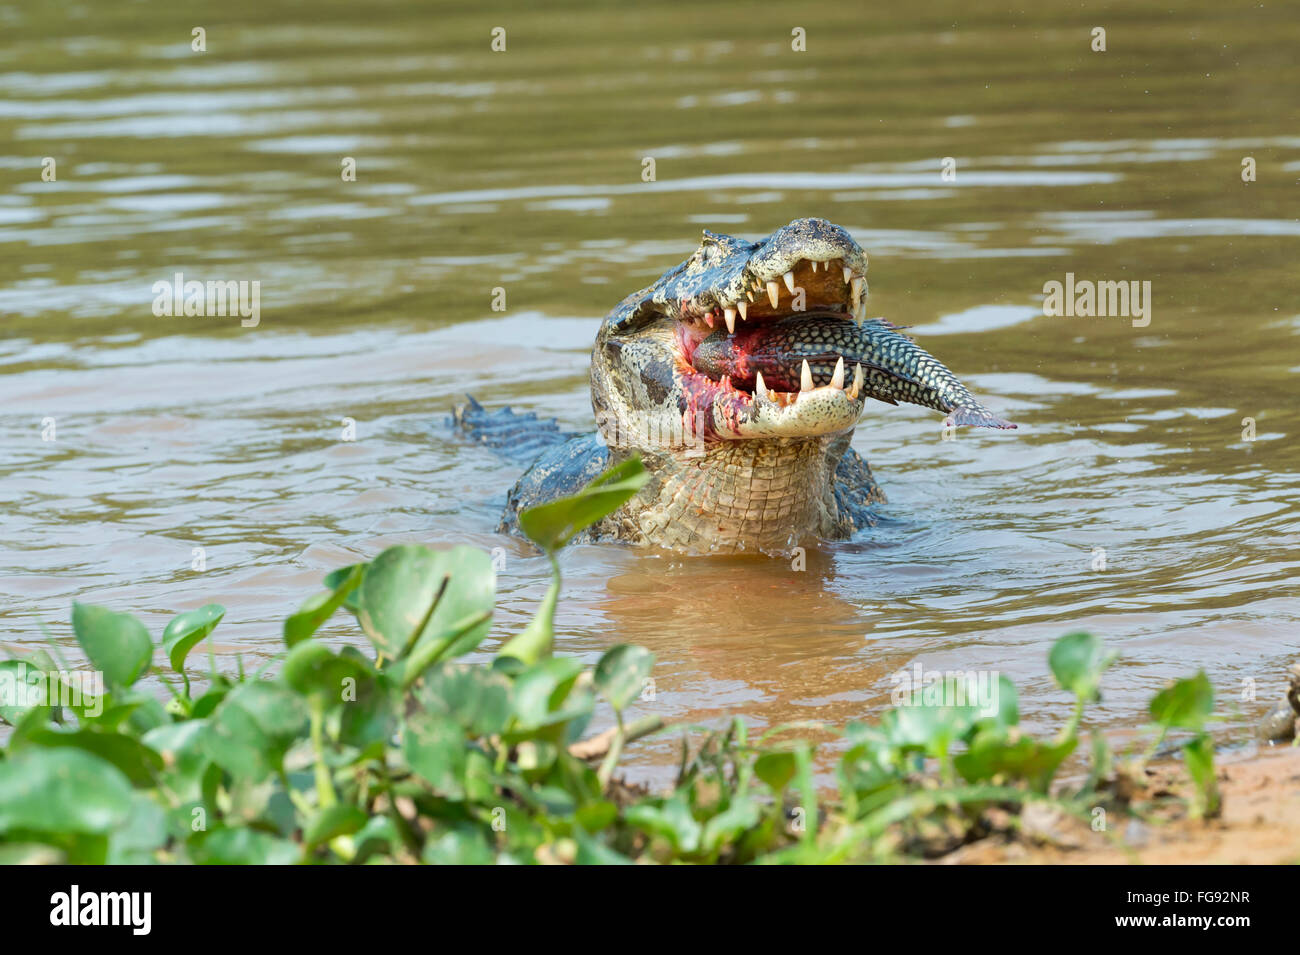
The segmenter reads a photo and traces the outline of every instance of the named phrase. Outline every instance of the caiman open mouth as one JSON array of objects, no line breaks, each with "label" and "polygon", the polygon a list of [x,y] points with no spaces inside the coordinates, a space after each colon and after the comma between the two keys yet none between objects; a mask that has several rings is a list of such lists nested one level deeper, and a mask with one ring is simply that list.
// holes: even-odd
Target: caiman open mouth
[{"label": "caiman open mouth", "polygon": [[683,432],[708,440],[795,439],[842,434],[854,429],[868,397],[892,404],[906,402],[944,412],[946,426],[1014,427],[982,406],[950,370],[885,319],[865,319],[867,256],[845,230],[820,218],[798,219],[755,242],[706,231],[698,251],[649,287],[627,297],[603,322],[592,361],[593,402],[599,414],[613,421],[615,439],[647,422],[678,435],[678,419]]},{"label": "caiman open mouth", "polygon": [[827,329],[838,323],[854,328],[865,314],[865,276],[865,257],[858,255],[852,265],[841,256],[824,260],[800,258],[782,272],[745,269],[743,294],[736,301],[705,304],[682,300],[676,319],[678,371],[689,399],[688,418],[706,410],[711,430],[718,437],[799,437],[835,433],[852,428],[866,403],[861,364],[847,369],[843,358],[831,349]]}]

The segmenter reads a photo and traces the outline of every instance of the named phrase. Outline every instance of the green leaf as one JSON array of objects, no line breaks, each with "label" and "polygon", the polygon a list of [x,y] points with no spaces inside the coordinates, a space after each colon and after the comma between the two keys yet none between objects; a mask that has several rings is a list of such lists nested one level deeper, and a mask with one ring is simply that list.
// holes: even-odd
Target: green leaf
[{"label": "green leaf", "polygon": [[219,604],[211,603],[198,609],[179,614],[168,623],[163,633],[163,647],[174,670],[179,673],[183,672],[184,663],[190,651],[214,629],[224,616],[225,608]]},{"label": "green leaf", "polygon": [[7,867],[17,865],[60,865],[67,861],[64,853],[55,847],[38,843],[24,842],[0,844],[0,865]]},{"label": "green leaf", "polygon": [[1212,687],[1204,671],[1198,671],[1195,676],[1178,680],[1155,696],[1149,705],[1149,712],[1157,723],[1167,728],[1178,728],[1196,731],[1202,730],[1213,711],[1214,700]]},{"label": "green leaf", "polygon": [[653,653],[643,647],[630,644],[619,644],[605,651],[598,664],[594,675],[594,684],[598,692],[603,694],[615,710],[622,711],[639,695],[652,669],[655,657]]},{"label": "green leaf", "polygon": [[1018,695],[1015,687],[1011,680],[1004,675],[999,675],[994,689],[996,696],[994,703],[997,712],[988,714],[981,710],[975,724],[979,729],[1003,732],[1019,725]]},{"label": "green leaf", "polygon": [[[514,682],[514,713],[519,729],[532,730],[553,723],[557,714],[568,714],[566,704],[577,679],[584,669],[582,663],[575,658],[559,657],[542,660],[517,675]],[[590,700],[590,694],[584,694],[579,701]]]},{"label": "green leaf", "polygon": [[[323,581],[324,586],[331,591],[336,591],[345,584],[354,572],[360,570],[364,574],[367,563],[359,563],[339,568],[327,574]],[[357,588],[352,588],[344,601],[343,606],[354,614],[358,612],[357,598],[358,594]]]},{"label": "green leaf", "polygon": [[485,667],[454,664],[445,664],[426,674],[423,684],[416,697],[427,712],[448,717],[456,722],[472,737],[492,736],[501,733],[505,728],[512,712],[511,683],[504,676]]},{"label": "green leaf", "polygon": [[149,668],[153,650],[152,641],[144,625],[132,615],[115,612],[105,607],[73,602],[72,625],[79,644],[94,667],[104,673],[106,682],[111,686],[129,687]]},{"label": "green leaf", "polygon": [[168,836],[166,815],[161,807],[142,791],[136,791],[133,796],[130,815],[123,825],[111,834],[106,862],[111,865],[131,865],[148,864],[156,861],[153,853],[167,843]]},{"label": "green leaf", "polygon": [[741,834],[758,824],[761,816],[759,805],[752,799],[746,796],[733,796],[731,803],[726,809],[706,821],[702,834],[701,843],[705,851],[712,853],[720,850],[730,843],[737,841]]},{"label": "green leaf", "polygon": [[461,546],[440,552],[419,545],[401,545],[384,550],[367,568],[359,588],[358,621],[378,651],[393,659],[400,659],[422,644],[431,645],[435,652],[423,654],[425,667],[440,658],[451,658],[473,650],[487,634],[491,623],[486,619],[461,633],[466,624],[492,612],[495,592],[495,574],[489,554],[476,548]]},{"label": "green leaf", "polygon": [[633,497],[650,479],[638,456],[633,456],[609,469],[595,479],[577,494],[525,510],[519,514],[520,527],[531,540],[547,552],[558,550],[581,531],[612,513]]},{"label": "green leaf", "polygon": [[463,799],[465,794],[464,782],[467,765],[466,737],[460,727],[449,718],[426,713],[420,713],[408,719],[403,729],[402,744],[403,753],[412,770],[427,781],[435,792],[448,799],[457,800]]},{"label": "green leaf", "polygon": [[281,676],[284,682],[300,694],[317,697],[330,706],[339,704],[350,698],[355,702],[363,684],[373,683],[377,678],[377,673],[354,658],[337,655],[321,642],[314,639],[308,639],[296,644],[288,654]]},{"label": "green leaf", "polygon": [[[404,698],[389,693],[386,684],[380,679],[358,681],[355,699],[346,698],[339,725],[339,742],[361,748],[375,745],[386,746],[395,734],[397,724],[394,706],[405,706]],[[356,648],[349,646],[342,649],[339,656],[355,661],[366,673],[374,673],[374,664]]]},{"label": "green leaf", "polygon": [[255,783],[281,770],[284,755],[288,748],[303,735],[308,715],[305,700],[285,687],[257,680],[240,684],[228,693],[212,714],[203,741],[204,749],[211,760],[236,777],[247,777]]},{"label": "green leaf", "polygon": [[426,843],[422,855],[422,859],[426,864],[441,865],[489,865],[495,863],[495,854],[484,832],[478,827],[462,824],[440,833],[435,832]]},{"label": "green leaf", "polygon": [[578,808],[575,812],[575,819],[584,830],[590,833],[594,833],[604,830],[614,823],[618,816],[617,806],[612,802],[603,799],[588,803]]},{"label": "green leaf", "polygon": [[209,762],[203,747],[203,736],[207,723],[207,719],[190,719],[182,722],[170,723],[153,729],[144,734],[142,742],[162,757],[171,777],[196,780]]},{"label": "green leaf", "polygon": [[310,847],[315,847],[340,836],[356,833],[367,823],[369,816],[358,807],[348,804],[340,804],[321,810],[304,830],[304,842]]},{"label": "green leaf", "polygon": [[0,764],[0,832],[18,829],[45,833],[108,834],[125,823],[132,809],[132,789],[129,780],[111,763],[78,748],[42,748],[30,747],[13,754]]},{"label": "green leaf", "polygon": [[362,862],[369,856],[392,850],[400,841],[398,832],[390,817],[386,815],[371,816],[355,835],[354,842],[358,852],[355,862]]},{"label": "green leaf", "polygon": [[582,866],[599,865],[628,865],[635,864],[634,860],[611,849],[598,839],[581,830],[574,832],[574,839],[578,846],[578,851],[575,863]]},{"label": "green leaf", "polygon": [[302,604],[297,612],[286,619],[283,628],[283,635],[286,646],[292,647],[301,641],[310,637],[342,606],[360,585],[366,569],[366,564],[358,564],[342,569],[348,572],[338,579],[333,588],[310,597]]},{"label": "green leaf", "polygon": [[754,772],[757,777],[771,788],[774,794],[779,798],[794,777],[796,770],[794,753],[777,751],[762,754],[754,761]]},{"label": "green leaf", "polygon": [[1075,750],[1077,738],[1071,737],[1058,744],[1046,744],[1028,737],[1022,737],[1014,742],[1008,742],[1002,733],[995,730],[982,732],[976,736],[968,750],[954,758],[953,765],[966,781],[973,783],[991,780],[1000,777],[1009,782],[1025,781],[1036,791],[1046,793],[1059,766]]},{"label": "green leaf", "polygon": [[971,706],[938,706],[906,703],[890,710],[882,717],[881,726],[889,735],[890,742],[901,749],[919,751],[934,757],[942,757],[948,753],[953,743],[965,737],[974,725],[978,715],[978,708]]},{"label": "green leaf", "polygon": [[301,850],[293,842],[262,832],[240,827],[218,829],[202,834],[192,841],[191,853],[195,862],[201,864],[230,865],[286,865],[298,862]]},{"label": "green leaf", "polygon": [[409,653],[390,668],[391,679],[395,680],[404,692],[414,685],[427,669],[443,657],[454,657],[473,648],[481,640],[486,628],[490,623],[492,611],[486,610],[459,621],[436,639],[419,641]]},{"label": "green leaf", "polygon": [[115,766],[137,787],[149,787],[155,784],[164,764],[163,757],[135,738],[121,733],[90,730],[63,730],[44,727],[28,732],[23,742],[49,748],[72,747],[94,754]]},{"label": "green leaf", "polygon": [[549,657],[552,651],[554,638],[554,618],[560,591],[560,579],[557,568],[553,579],[537,612],[527,626],[498,650],[496,656],[498,660],[514,659],[527,666]]},{"label": "green leaf", "polygon": [[1057,684],[1083,701],[1093,701],[1099,698],[1098,689],[1102,674],[1118,657],[1118,653],[1106,650],[1101,640],[1091,634],[1079,632],[1063,636],[1054,643],[1049,655],[1049,664]]},{"label": "green leaf", "polygon": [[14,727],[33,709],[44,708],[47,712],[44,719],[49,720],[49,685],[44,671],[26,660],[12,659],[0,661],[0,718]]},{"label": "green leaf", "polygon": [[133,706],[126,718],[128,730],[137,734],[143,734],[157,727],[172,722],[162,703],[149,692],[136,690],[126,694],[118,694],[115,698],[114,703]]},{"label": "green leaf", "polygon": [[684,791],[677,791],[658,808],[649,802],[635,804],[624,810],[624,818],[630,824],[650,834],[666,839],[676,851],[686,854],[694,853],[699,845],[702,829],[693,816]]}]

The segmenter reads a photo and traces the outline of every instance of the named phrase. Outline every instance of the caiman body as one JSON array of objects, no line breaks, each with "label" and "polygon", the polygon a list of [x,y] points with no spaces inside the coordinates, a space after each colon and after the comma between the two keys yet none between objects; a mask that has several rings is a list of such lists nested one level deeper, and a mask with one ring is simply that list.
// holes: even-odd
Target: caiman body
[{"label": "caiman body", "polygon": [[546,448],[510,492],[502,528],[516,531],[518,511],[574,492],[619,459],[637,452],[650,475],[649,483],[627,504],[584,534],[587,539],[614,539],[689,553],[784,552],[808,539],[843,539],[872,522],[871,506],[885,501],[866,463],[849,445],[867,398],[918,403],[948,413],[947,424],[1014,427],[985,410],[944,366],[882,320],[865,321],[867,256],[845,230],[822,219],[800,219],[755,243],[706,231],[700,249],[650,286],[627,297],[602,321],[591,357],[591,393],[598,431],[587,435],[560,435],[532,416],[485,412],[475,401],[456,410],[456,418],[475,438],[500,447],[523,443]]}]

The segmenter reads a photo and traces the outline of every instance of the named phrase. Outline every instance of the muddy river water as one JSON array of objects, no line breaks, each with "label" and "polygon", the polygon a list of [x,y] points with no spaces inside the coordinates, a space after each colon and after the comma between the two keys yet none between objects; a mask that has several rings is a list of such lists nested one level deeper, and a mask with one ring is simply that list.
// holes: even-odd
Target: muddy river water
[{"label": "muddy river water", "polygon": [[[702,228],[756,237],[799,216],[821,215],[848,228],[870,255],[868,312],[904,325],[1019,431],[942,434],[940,414],[872,404],[853,439],[890,499],[872,531],[791,560],[685,558],[609,545],[566,551],[558,651],[593,659],[614,642],[641,642],[659,655],[652,712],[712,725],[739,714],[758,724],[867,718],[887,703],[900,667],[1004,672],[1021,687],[1023,717],[1036,729],[1056,726],[1068,703],[1049,678],[1045,654],[1056,636],[1089,628],[1123,653],[1089,722],[1120,735],[1140,727],[1149,695],[1170,679],[1205,668],[1219,695],[1224,740],[1243,739],[1299,651],[1296,374],[1300,369],[1300,109],[1300,11],[1288,4],[1035,3],[1022,12],[975,12],[975,4],[610,4],[492,12],[467,4],[288,2],[115,5],[60,0],[0,7],[0,613],[0,641],[14,652],[70,639],[71,600],[135,610],[156,634],[173,613],[216,600],[229,608],[216,648],[223,667],[279,653],[281,621],[329,570],[403,541],[505,549],[494,641],[524,624],[546,587],[546,561],[494,530],[505,492],[525,465],[453,439],[442,420],[463,393],[589,427],[588,349],[601,314],[695,249]],[[255,317],[155,315],[155,284],[195,279],[258,283]],[[1146,315],[1045,315],[1045,285],[1069,281],[1138,282]],[[652,776],[676,758],[669,739],[636,747],[628,759]],[[325,632],[333,642],[362,639],[341,616]]]}]

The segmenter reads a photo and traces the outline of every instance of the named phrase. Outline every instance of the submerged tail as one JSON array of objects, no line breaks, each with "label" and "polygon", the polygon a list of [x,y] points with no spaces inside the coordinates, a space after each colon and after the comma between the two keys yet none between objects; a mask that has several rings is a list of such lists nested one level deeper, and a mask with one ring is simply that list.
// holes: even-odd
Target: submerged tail
[{"label": "submerged tail", "polygon": [[539,419],[535,413],[516,413],[508,406],[489,413],[473,396],[466,395],[467,401],[454,406],[449,424],[461,430],[472,441],[486,446],[508,457],[525,462],[530,461],[544,450],[567,441],[576,436],[576,432],[566,432],[561,430],[556,419]]}]

